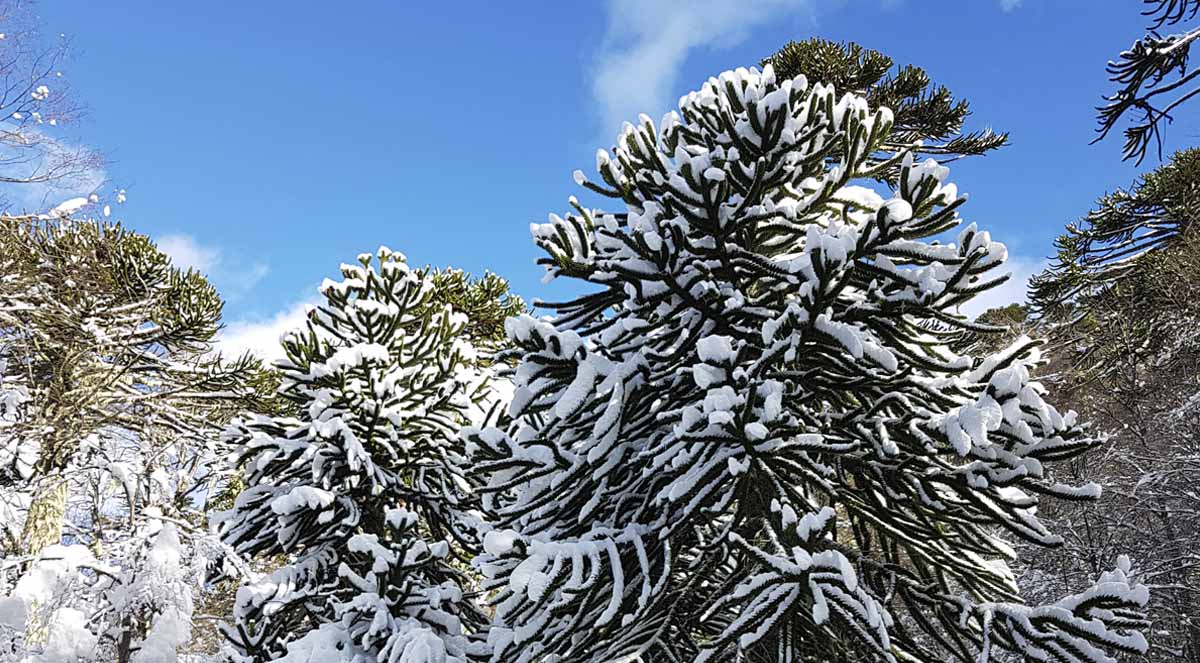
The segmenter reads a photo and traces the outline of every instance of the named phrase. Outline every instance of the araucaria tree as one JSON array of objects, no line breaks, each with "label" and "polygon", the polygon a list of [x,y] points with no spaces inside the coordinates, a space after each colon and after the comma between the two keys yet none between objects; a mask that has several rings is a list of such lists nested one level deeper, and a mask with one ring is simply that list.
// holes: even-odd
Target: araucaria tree
[{"label": "araucaria tree", "polygon": [[[886,106],[893,112],[893,127],[887,141],[882,146],[881,156],[903,149],[949,161],[969,156],[982,155],[1008,144],[1008,135],[987,129],[964,133],[963,126],[970,113],[969,101],[954,98],[948,87],[934,83],[922,68],[912,65],[894,66],[894,61],[886,55],[853,42],[840,43],[817,37],[799,42],[790,42],[761,63],[773,67],[779,78],[794,78],[800,75],[832,86],[841,93],[850,92],[866,98],[870,110]],[[895,168],[885,175],[894,176]]]},{"label": "araucaria tree", "polygon": [[[93,469],[107,473],[136,455],[147,479],[155,469],[203,481],[210,450],[202,444],[227,414],[253,399],[248,387],[253,367],[247,358],[226,362],[212,356],[212,341],[219,327],[223,303],[213,287],[197,271],[180,271],[146,236],[131,232],[119,224],[90,220],[0,216],[0,380],[22,399],[0,431],[0,497],[20,492],[31,496],[23,515],[23,531],[3,543],[9,551],[35,555],[45,547],[60,543],[69,499],[82,493]],[[104,520],[98,512],[74,537],[96,545],[104,544]],[[191,491],[184,486],[171,498],[181,510],[188,510]],[[141,507],[131,494],[130,514]]]},{"label": "araucaria tree", "polygon": [[1031,300],[1038,313],[1051,319],[1076,317],[1105,311],[1106,306],[1101,300],[1125,279],[1134,282],[1153,269],[1155,254],[1179,252],[1195,233],[1194,228],[1200,216],[1200,147],[1174,153],[1168,163],[1143,176],[1130,188],[1117,190],[1100,198],[1095,208],[1077,222],[1069,224],[1055,242],[1058,253],[1056,263],[1032,280]]},{"label": "araucaria tree", "polygon": [[375,262],[365,253],[356,265],[342,265],[343,281],[323,283],[325,302],[310,313],[306,326],[284,337],[281,396],[295,405],[296,417],[247,416],[230,427],[230,441],[240,446],[246,484],[221,528],[224,540],[242,554],[282,560],[278,569],[238,590],[233,624],[226,631],[241,660],[459,663],[484,644],[470,637],[487,619],[465,592],[460,558],[475,547],[474,512],[478,501],[462,468],[462,445],[457,433],[483,386],[471,366],[473,347],[465,340],[466,317],[434,302],[434,278],[409,268],[403,255],[381,248]]},{"label": "araucaria tree", "polygon": [[219,328],[222,300],[199,272],[178,270],[150,239],[113,223],[80,218],[0,217],[0,472],[0,659],[28,661],[168,661],[189,637],[194,600],[211,544],[204,532],[206,501],[223,484],[223,450],[214,442],[225,421],[256,399],[252,389],[256,366],[248,357],[228,362],[214,355],[213,338]]},{"label": "araucaria tree", "polygon": [[1124,157],[1140,163],[1153,147],[1161,159],[1164,125],[1172,122],[1177,109],[1200,93],[1197,83],[1200,70],[1191,64],[1190,48],[1200,37],[1200,25],[1193,24],[1178,33],[1163,35],[1162,30],[1195,20],[1200,10],[1200,0],[1143,0],[1143,15],[1150,18],[1149,32],[1120,54],[1119,59],[1108,63],[1107,70],[1110,80],[1118,89],[1104,98],[1106,103],[1098,109],[1098,141],[1104,139],[1123,119],[1132,120],[1124,131]]},{"label": "araucaria tree", "polygon": [[[949,244],[931,239],[958,226],[962,199],[936,162],[915,163],[908,152],[873,160],[890,138],[891,111],[800,78],[778,81],[770,67],[724,73],[687,96],[657,129],[648,117],[624,128],[613,152],[598,152],[599,184],[577,172],[576,181],[623,204],[617,213],[588,209],[572,199],[573,213],[532,228],[551,276],[582,280],[597,289],[553,308],[554,319],[517,318],[508,327],[518,352],[511,425],[466,431],[473,462],[486,476],[484,507],[492,524],[478,562],[494,602],[493,661],[914,661],[981,661],[1002,650],[1033,660],[1094,663],[1147,648],[1139,629],[1147,591],[1128,579],[1129,563],[1122,559],[1095,584],[1045,606],[1026,606],[1007,568],[1007,535],[1050,547],[1061,542],[1034,515],[1041,498],[1091,499],[1098,489],[1058,484],[1053,465],[1096,445],[1074,419],[1045,402],[1029,371],[1039,361],[1035,343],[1025,339],[987,356],[964,356],[951,349],[972,325],[955,312],[962,303],[1003,281],[1004,246],[969,224]],[[895,190],[882,195],[872,183],[880,170],[899,166]]]}]

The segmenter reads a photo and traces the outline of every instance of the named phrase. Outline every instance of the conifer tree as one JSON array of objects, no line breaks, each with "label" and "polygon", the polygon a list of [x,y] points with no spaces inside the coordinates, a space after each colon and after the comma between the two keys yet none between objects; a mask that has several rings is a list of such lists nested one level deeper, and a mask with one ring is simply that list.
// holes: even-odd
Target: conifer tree
[{"label": "conifer tree", "polygon": [[[1196,242],[1194,226],[1200,215],[1200,148],[1178,151],[1168,163],[1143,176],[1129,189],[1119,189],[1100,198],[1094,209],[1056,238],[1057,256],[1052,265],[1031,280],[1030,297],[1033,313],[1053,345],[1064,349],[1073,371],[1082,377],[1096,378],[1116,369],[1132,353],[1154,364],[1154,356],[1180,342],[1191,343],[1186,331],[1190,298],[1179,299],[1179,291],[1161,286],[1165,278],[1182,284],[1191,278],[1171,278],[1171,272],[1188,263]],[[1124,331],[1115,338],[1110,334],[1120,329]]]},{"label": "conifer tree", "polygon": [[[853,42],[840,43],[815,37],[799,42],[790,42],[760,64],[771,65],[780,79],[790,79],[803,75],[809,80],[822,82],[843,93],[850,92],[866,98],[871,110],[887,106],[893,113],[892,133],[882,147],[886,151],[912,150],[915,154],[927,154],[946,162],[967,156],[982,155],[1006,145],[1009,134],[993,132],[990,128],[962,134],[964,122],[970,114],[969,101],[954,98],[947,86],[934,84],[924,69],[913,65],[895,66],[893,58]],[[895,169],[887,173],[894,180]]]},{"label": "conifer tree", "polygon": [[1140,178],[1131,188],[1117,190],[1100,198],[1095,207],[1078,222],[1070,224],[1055,242],[1058,252],[1055,263],[1032,281],[1031,300],[1039,314],[1054,317],[1070,317],[1072,310],[1082,311],[1089,308],[1087,301],[1119,282],[1145,268],[1148,254],[1173,248],[1194,233],[1194,225],[1200,217],[1200,147],[1177,152],[1168,163]]},{"label": "conifer tree", "polygon": [[[1118,60],[1109,62],[1107,68],[1110,80],[1118,89],[1104,99],[1107,103],[1098,108],[1098,136],[1093,142],[1101,141],[1124,120],[1133,119],[1124,131],[1124,159],[1134,159],[1139,165],[1153,146],[1161,159],[1164,125],[1172,122],[1177,109],[1200,93],[1197,81],[1200,76],[1200,69],[1190,65],[1190,48],[1200,37],[1200,26],[1193,23],[1200,12],[1200,0],[1143,0],[1143,15],[1151,21],[1147,34],[1121,53]],[[1164,28],[1177,26],[1193,20],[1191,27],[1174,34],[1161,34]]]},{"label": "conifer tree", "polygon": [[[510,425],[466,430],[473,464],[485,476],[484,507],[491,526],[477,560],[496,610],[489,636],[494,661],[985,661],[1010,652],[1027,659],[1094,663],[1147,648],[1138,629],[1147,588],[1131,583],[1123,558],[1095,584],[1047,605],[1026,606],[1005,563],[1013,552],[1000,533],[1047,547],[1061,542],[1034,514],[1042,498],[1088,500],[1097,488],[1056,482],[1054,465],[1096,445],[1075,420],[1047,403],[1029,370],[1039,362],[1036,344],[1024,338],[997,352],[975,357],[952,350],[973,327],[955,307],[1001,282],[1005,248],[971,224],[949,244],[931,239],[958,227],[962,199],[941,164],[887,151],[894,123],[891,111],[803,78],[778,80],[769,65],[763,71],[738,69],[710,80],[656,127],[647,116],[623,128],[613,152],[597,152],[598,183],[576,171],[576,182],[621,204],[617,212],[588,209],[572,198],[573,213],[531,228],[550,276],[585,281],[594,290],[571,301],[545,304],[557,314],[547,321],[524,316],[508,323],[518,358]],[[886,198],[868,185],[889,167],[899,170],[895,189]]]},{"label": "conifer tree", "polygon": [[293,405],[294,416],[247,416],[231,427],[227,437],[239,447],[246,485],[221,525],[224,541],[245,556],[282,559],[283,566],[238,590],[233,623],[226,631],[241,660],[459,663],[481,649],[471,635],[487,618],[463,592],[462,565],[453,562],[476,547],[472,513],[478,500],[462,468],[462,445],[456,434],[483,388],[472,366],[474,349],[466,339],[467,318],[435,300],[434,277],[408,267],[403,255],[381,247],[374,263],[370,254],[360,255],[358,265],[342,265],[343,280],[323,283],[324,303],[310,312],[306,326],[283,337],[286,360],[277,365],[283,379],[279,394]]},{"label": "conifer tree", "polygon": [[20,540],[11,543],[20,552],[36,555],[42,548],[59,543],[70,486],[70,470],[105,460],[96,456],[103,448],[87,442],[100,432],[125,432],[145,442],[156,436],[174,442],[213,438],[206,431],[221,424],[222,413],[252,399],[247,389],[254,363],[244,358],[228,362],[212,355],[212,340],[218,329],[223,301],[200,273],[176,269],[150,239],[114,223],[82,219],[1,216],[0,225],[0,354],[4,384],[23,397],[0,432],[0,487],[34,494]]},{"label": "conifer tree", "polygon": [[254,362],[246,358],[228,362],[214,354],[212,340],[219,326],[222,299],[200,273],[178,270],[148,237],[104,221],[50,216],[0,217],[0,400],[0,519],[6,539],[0,557],[0,602],[5,603],[0,646],[20,660],[58,660],[51,652],[62,643],[72,643],[71,661],[164,660],[187,640],[194,595],[198,593],[210,542],[204,536],[204,504],[222,480],[219,462],[226,455],[214,441],[224,422],[253,399]]}]

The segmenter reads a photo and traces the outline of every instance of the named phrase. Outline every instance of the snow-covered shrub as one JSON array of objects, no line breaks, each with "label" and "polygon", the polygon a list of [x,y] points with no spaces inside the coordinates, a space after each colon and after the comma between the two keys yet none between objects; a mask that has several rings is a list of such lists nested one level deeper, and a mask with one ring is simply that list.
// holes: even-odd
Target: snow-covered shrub
[{"label": "snow-covered shrub", "polygon": [[193,597],[204,577],[205,556],[195,555],[196,547],[184,541],[176,524],[150,515],[138,535],[121,543],[121,549],[112,551],[107,558],[119,560],[121,565],[98,559],[91,550],[81,545],[56,545],[47,547],[11,587],[0,587],[0,661],[27,663],[106,663],[116,661],[134,663],[169,663],[180,660],[179,653],[187,644],[192,633]]},{"label": "snow-covered shrub", "polygon": [[[1110,653],[1144,651],[1140,611],[1147,589],[1130,582],[1125,560],[1089,589],[1045,606],[1025,606],[1005,562],[1014,554],[998,531],[1047,547],[1061,542],[1034,515],[1041,497],[1087,500],[1097,487],[1059,485],[1053,465],[1095,446],[1072,414],[1056,411],[1030,376],[1039,352],[1027,338],[986,357],[955,352],[970,325],[957,307],[1001,281],[1006,248],[971,223],[948,242],[934,239],[960,226],[961,197],[943,165],[901,151],[877,160],[893,124],[890,111],[801,78],[778,81],[770,68],[725,72],[685,98],[656,128],[648,117],[623,128],[614,151],[596,155],[601,184],[576,173],[577,183],[621,202],[617,213],[588,209],[572,198],[573,212],[532,228],[549,276],[584,280],[595,289],[569,302],[551,305],[555,318],[510,320],[509,337],[518,346],[511,426],[467,430],[470,456],[485,478],[484,505],[492,526],[477,562],[494,602],[493,661],[902,661],[987,660],[993,650],[1070,663],[1112,661]],[[891,192],[873,186],[877,174],[899,167]]]}]

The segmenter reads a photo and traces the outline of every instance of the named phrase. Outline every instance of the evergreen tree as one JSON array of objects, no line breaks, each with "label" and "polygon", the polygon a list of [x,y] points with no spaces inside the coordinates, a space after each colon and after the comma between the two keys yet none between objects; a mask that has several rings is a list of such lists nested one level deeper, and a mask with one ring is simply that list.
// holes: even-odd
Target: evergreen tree
[{"label": "evergreen tree", "polygon": [[508,340],[504,330],[505,321],[511,317],[527,312],[529,308],[520,297],[510,292],[507,280],[491,272],[486,272],[483,277],[475,278],[465,271],[456,269],[441,269],[428,272],[433,284],[433,303],[449,306],[466,317],[467,326],[464,332],[480,354],[479,360],[486,363],[491,361],[492,355],[507,345]]},{"label": "evergreen tree", "polygon": [[1200,555],[1200,499],[1194,488],[1200,461],[1200,334],[1200,305],[1193,294],[1200,285],[1200,239],[1193,230],[1200,211],[1200,150],[1192,149],[1175,154],[1169,162],[1139,180],[1133,187],[1104,196],[1090,213],[1059,237],[1056,263],[1032,280],[1036,330],[1051,341],[1054,361],[1050,368],[1056,391],[1079,407],[1108,438],[1107,454],[1068,466],[1073,476],[1102,483],[1107,489],[1099,510],[1091,511],[1072,505],[1055,505],[1040,514],[1071,535],[1064,550],[1027,555],[1041,591],[1057,591],[1111,550],[1120,549],[1135,554],[1144,577],[1156,583],[1147,610],[1155,635],[1148,661],[1170,661],[1200,657]]},{"label": "evergreen tree", "polygon": [[409,269],[403,255],[381,248],[374,264],[370,253],[359,256],[359,265],[342,265],[343,281],[323,283],[324,303],[311,312],[305,327],[285,336],[280,395],[294,405],[295,416],[249,416],[234,423],[227,436],[240,447],[238,462],[246,470],[245,487],[221,526],[224,540],[243,555],[282,558],[283,566],[238,591],[233,622],[227,633],[241,660],[346,661],[462,662],[482,646],[470,637],[487,618],[462,591],[466,581],[454,560],[475,549],[475,531],[470,526],[478,499],[462,470],[462,445],[456,434],[484,388],[472,366],[474,349],[466,340],[466,317],[437,302],[433,276]]},{"label": "evergreen tree", "polygon": [[[31,555],[59,542],[72,479],[79,479],[81,468],[107,465],[105,440],[130,437],[148,447],[155,438],[170,446],[186,440],[189,454],[199,453],[198,441],[213,438],[207,431],[220,426],[225,413],[251,397],[246,387],[254,365],[248,358],[228,363],[212,355],[212,340],[219,327],[222,300],[200,273],[176,269],[150,239],[114,223],[60,218],[0,216],[0,346],[5,386],[23,396],[0,432],[0,488],[33,495],[20,539],[8,547]],[[163,448],[146,449],[146,456],[164,455]]]},{"label": "evergreen tree", "polygon": [[[970,224],[950,243],[929,240],[958,226],[961,199],[942,165],[901,152],[886,155],[894,117],[861,97],[800,79],[778,81],[771,67],[724,73],[685,97],[657,130],[647,116],[621,130],[615,150],[596,154],[602,184],[576,173],[576,181],[623,204],[618,213],[588,209],[572,199],[573,213],[532,228],[550,276],[582,280],[598,289],[568,302],[550,304],[554,319],[516,318],[508,326],[518,356],[510,425],[466,430],[472,460],[485,477],[484,507],[491,525],[478,561],[496,611],[489,637],[496,661],[855,661],[982,661],[1003,650],[1034,660],[1112,662],[1109,652],[1144,652],[1140,611],[1147,589],[1129,582],[1126,559],[1091,587],[1043,606],[1026,606],[1004,562],[1013,554],[1000,532],[1046,547],[1062,543],[1034,515],[1041,498],[1092,499],[1097,487],[1061,485],[1054,477],[1055,462],[1084,453],[1096,444],[1074,420],[1047,403],[1029,371],[1038,363],[1036,344],[1023,338],[998,352],[972,357],[952,349],[973,326],[955,308],[1001,281],[1006,248]],[[900,170],[895,189],[887,199],[867,185],[888,167]]]},{"label": "evergreen tree", "polygon": [[245,403],[253,402],[254,362],[244,358],[230,363],[214,356],[212,339],[218,328],[222,301],[208,282],[197,272],[176,269],[148,238],[111,223],[69,218],[0,217],[0,402],[0,519],[6,538],[0,566],[0,601],[8,607],[0,635],[17,660],[58,660],[51,652],[62,643],[72,643],[71,661],[162,661],[188,638],[194,595],[199,592],[209,545],[204,536],[205,502],[224,480],[220,462],[225,455],[213,434]]},{"label": "evergreen tree", "polygon": [[1200,37],[1200,24],[1177,34],[1162,35],[1159,31],[1163,28],[1194,20],[1200,12],[1200,0],[1143,0],[1145,10],[1141,13],[1151,19],[1148,33],[1120,54],[1119,60],[1109,62],[1107,66],[1110,81],[1118,86],[1117,91],[1105,98],[1106,104],[1098,108],[1099,134],[1093,143],[1102,140],[1128,115],[1138,116],[1125,130],[1124,159],[1134,159],[1140,164],[1153,145],[1161,159],[1163,124],[1173,121],[1172,113],[1181,105],[1200,93],[1200,88],[1196,84],[1200,69],[1189,66],[1191,45]]},{"label": "evergreen tree", "polygon": [[[790,42],[774,54],[762,61],[762,65],[770,64],[780,79],[790,79],[803,75],[808,80],[829,85],[842,92],[850,92],[865,98],[872,110],[887,106],[893,113],[892,133],[883,145],[883,155],[904,149],[949,161],[968,156],[984,154],[1007,144],[1009,135],[988,129],[962,134],[963,124],[971,112],[967,100],[955,100],[947,87],[934,84],[923,69],[912,65],[894,68],[894,61],[884,54],[852,42],[840,43],[820,38],[811,38],[800,42]],[[888,169],[889,179],[894,180],[897,170]]]},{"label": "evergreen tree", "polygon": [[1144,176],[1129,189],[1118,190],[1099,199],[1095,208],[1077,223],[1068,225],[1065,232],[1056,239],[1057,258],[1054,264],[1031,282],[1031,300],[1039,315],[1060,318],[1102,309],[1088,303],[1122,280],[1145,270],[1152,258],[1146,257],[1158,251],[1171,250],[1191,234],[1195,223],[1200,217],[1200,149],[1193,148],[1176,153],[1167,164]]}]

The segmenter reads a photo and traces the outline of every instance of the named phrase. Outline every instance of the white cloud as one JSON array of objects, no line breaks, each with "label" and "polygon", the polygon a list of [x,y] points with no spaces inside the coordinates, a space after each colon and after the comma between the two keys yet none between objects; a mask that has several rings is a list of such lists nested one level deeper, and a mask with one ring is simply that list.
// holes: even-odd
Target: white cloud
[{"label": "white cloud", "polygon": [[160,237],[156,241],[158,248],[169,257],[174,265],[181,269],[194,269],[207,275],[220,260],[220,252],[217,248],[201,246],[192,236],[180,234],[171,234]]},{"label": "white cloud", "polygon": [[270,270],[268,265],[264,263],[255,263],[240,272],[240,287],[233,293],[239,296],[250,289],[266,277]]},{"label": "white cloud", "polygon": [[[181,269],[194,269],[223,286],[220,293],[227,299],[236,299],[253,288],[269,271],[267,265],[259,263],[244,267],[228,267],[219,248],[201,244],[192,236],[185,234],[168,234],[155,239],[159,249],[170,258],[174,266]],[[246,351],[268,362],[284,357],[278,339],[284,332],[301,325],[310,300],[295,304],[267,319],[251,318],[236,320],[226,325],[219,333],[215,342],[216,350],[229,357],[242,356]]]},{"label": "white cloud", "polygon": [[1023,0],[999,0],[999,5],[1002,11],[1006,13],[1011,12],[1021,7]]},{"label": "white cloud", "polygon": [[973,318],[990,309],[1001,307],[1014,303],[1025,303],[1027,299],[1029,279],[1049,266],[1049,260],[1030,259],[1010,254],[1002,270],[1011,273],[1009,280],[999,286],[981,293],[962,307],[962,312]]},{"label": "white cloud", "polygon": [[597,60],[592,85],[594,95],[600,106],[604,133],[615,132],[622,121],[635,121],[639,113],[645,113],[656,119],[675,105],[670,96],[676,89],[678,74],[689,52],[696,47],[731,47],[745,40],[750,29],[788,12],[811,6],[809,0],[696,0],[687,4],[664,0],[610,0],[608,7],[608,26]]},{"label": "white cloud", "polygon": [[265,319],[244,319],[231,322],[221,331],[216,340],[216,349],[228,357],[239,356],[248,352],[267,362],[274,361],[285,357],[279,340],[284,333],[303,326],[308,309],[316,304],[315,298],[298,302]]},{"label": "white cloud", "polygon": [[269,267],[264,263],[255,263],[245,266],[234,266],[224,259],[223,251],[217,247],[203,245],[190,235],[177,233],[161,236],[155,240],[159,249],[169,257],[174,265],[181,269],[194,269],[208,277],[217,285],[226,299],[238,299],[252,289],[269,273]]}]

